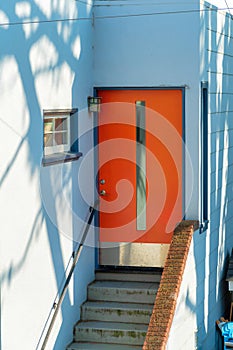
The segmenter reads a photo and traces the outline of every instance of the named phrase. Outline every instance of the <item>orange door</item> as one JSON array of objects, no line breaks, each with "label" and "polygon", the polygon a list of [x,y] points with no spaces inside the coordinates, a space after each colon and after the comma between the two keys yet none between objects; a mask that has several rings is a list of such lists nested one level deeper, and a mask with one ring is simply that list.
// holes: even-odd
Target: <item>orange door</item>
[{"label": "orange door", "polygon": [[[142,90],[99,90],[97,95],[102,98],[98,124],[98,155],[99,159],[98,188],[100,199],[99,224],[100,228],[100,264],[151,266],[152,262],[142,262],[148,252],[162,255],[160,250],[169,245],[174,227],[182,218],[182,134],[182,117],[183,93],[181,89]],[[131,255],[130,259],[121,255]],[[163,264],[159,262],[155,266]],[[124,246],[123,250],[118,247]]]}]

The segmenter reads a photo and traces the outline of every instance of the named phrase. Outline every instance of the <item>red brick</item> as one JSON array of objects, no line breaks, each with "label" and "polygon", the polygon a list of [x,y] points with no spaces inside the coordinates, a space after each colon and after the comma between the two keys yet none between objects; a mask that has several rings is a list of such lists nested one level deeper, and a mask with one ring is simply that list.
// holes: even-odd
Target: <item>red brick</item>
[{"label": "red brick", "polygon": [[194,230],[198,228],[198,221],[182,221],[174,231],[167,258],[165,264],[159,288],[157,294],[145,341],[142,350],[165,350],[176,307],[176,302],[178,297],[183,274]]}]

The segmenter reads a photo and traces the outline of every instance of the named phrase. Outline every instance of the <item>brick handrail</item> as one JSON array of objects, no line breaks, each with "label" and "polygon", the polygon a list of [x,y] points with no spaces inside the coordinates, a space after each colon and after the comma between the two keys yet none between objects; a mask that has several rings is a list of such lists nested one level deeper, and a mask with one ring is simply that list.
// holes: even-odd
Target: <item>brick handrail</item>
[{"label": "brick handrail", "polygon": [[193,233],[200,227],[198,221],[190,221],[182,221],[177,227],[174,232],[164,267],[160,284],[156,298],[146,337],[142,350],[164,350],[166,347],[172,322],[174,315],[177,301],[184,271]]}]

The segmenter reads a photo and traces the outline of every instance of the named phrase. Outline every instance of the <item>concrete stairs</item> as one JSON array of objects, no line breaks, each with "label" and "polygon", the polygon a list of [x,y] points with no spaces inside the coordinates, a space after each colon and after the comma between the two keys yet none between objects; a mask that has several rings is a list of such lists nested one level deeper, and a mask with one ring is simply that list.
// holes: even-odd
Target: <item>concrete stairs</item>
[{"label": "concrete stairs", "polygon": [[96,279],[88,287],[88,296],[87,301],[81,306],[81,320],[74,326],[74,338],[73,343],[68,346],[67,350],[101,349],[102,350],[134,350],[141,349],[144,342],[155,298],[159,285],[161,277],[161,271],[145,272],[132,271],[131,273],[115,270],[117,271],[109,272],[100,270],[96,272]]}]

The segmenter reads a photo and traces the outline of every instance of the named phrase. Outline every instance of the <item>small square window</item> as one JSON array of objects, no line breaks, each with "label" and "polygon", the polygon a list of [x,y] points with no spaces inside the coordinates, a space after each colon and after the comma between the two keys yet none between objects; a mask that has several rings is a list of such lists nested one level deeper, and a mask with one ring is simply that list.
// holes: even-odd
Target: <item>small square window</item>
[{"label": "small square window", "polygon": [[66,114],[62,115],[58,115],[54,114],[53,116],[48,116],[44,115],[44,154],[45,156],[50,154],[62,152],[66,152],[70,150],[70,115]]},{"label": "small square window", "polygon": [[67,110],[43,110],[43,138],[44,152],[43,163],[44,165],[54,163],[61,161],[66,161],[75,159],[79,156],[77,144],[78,140],[78,136],[77,132],[78,130],[77,119],[75,116],[77,109]]}]

